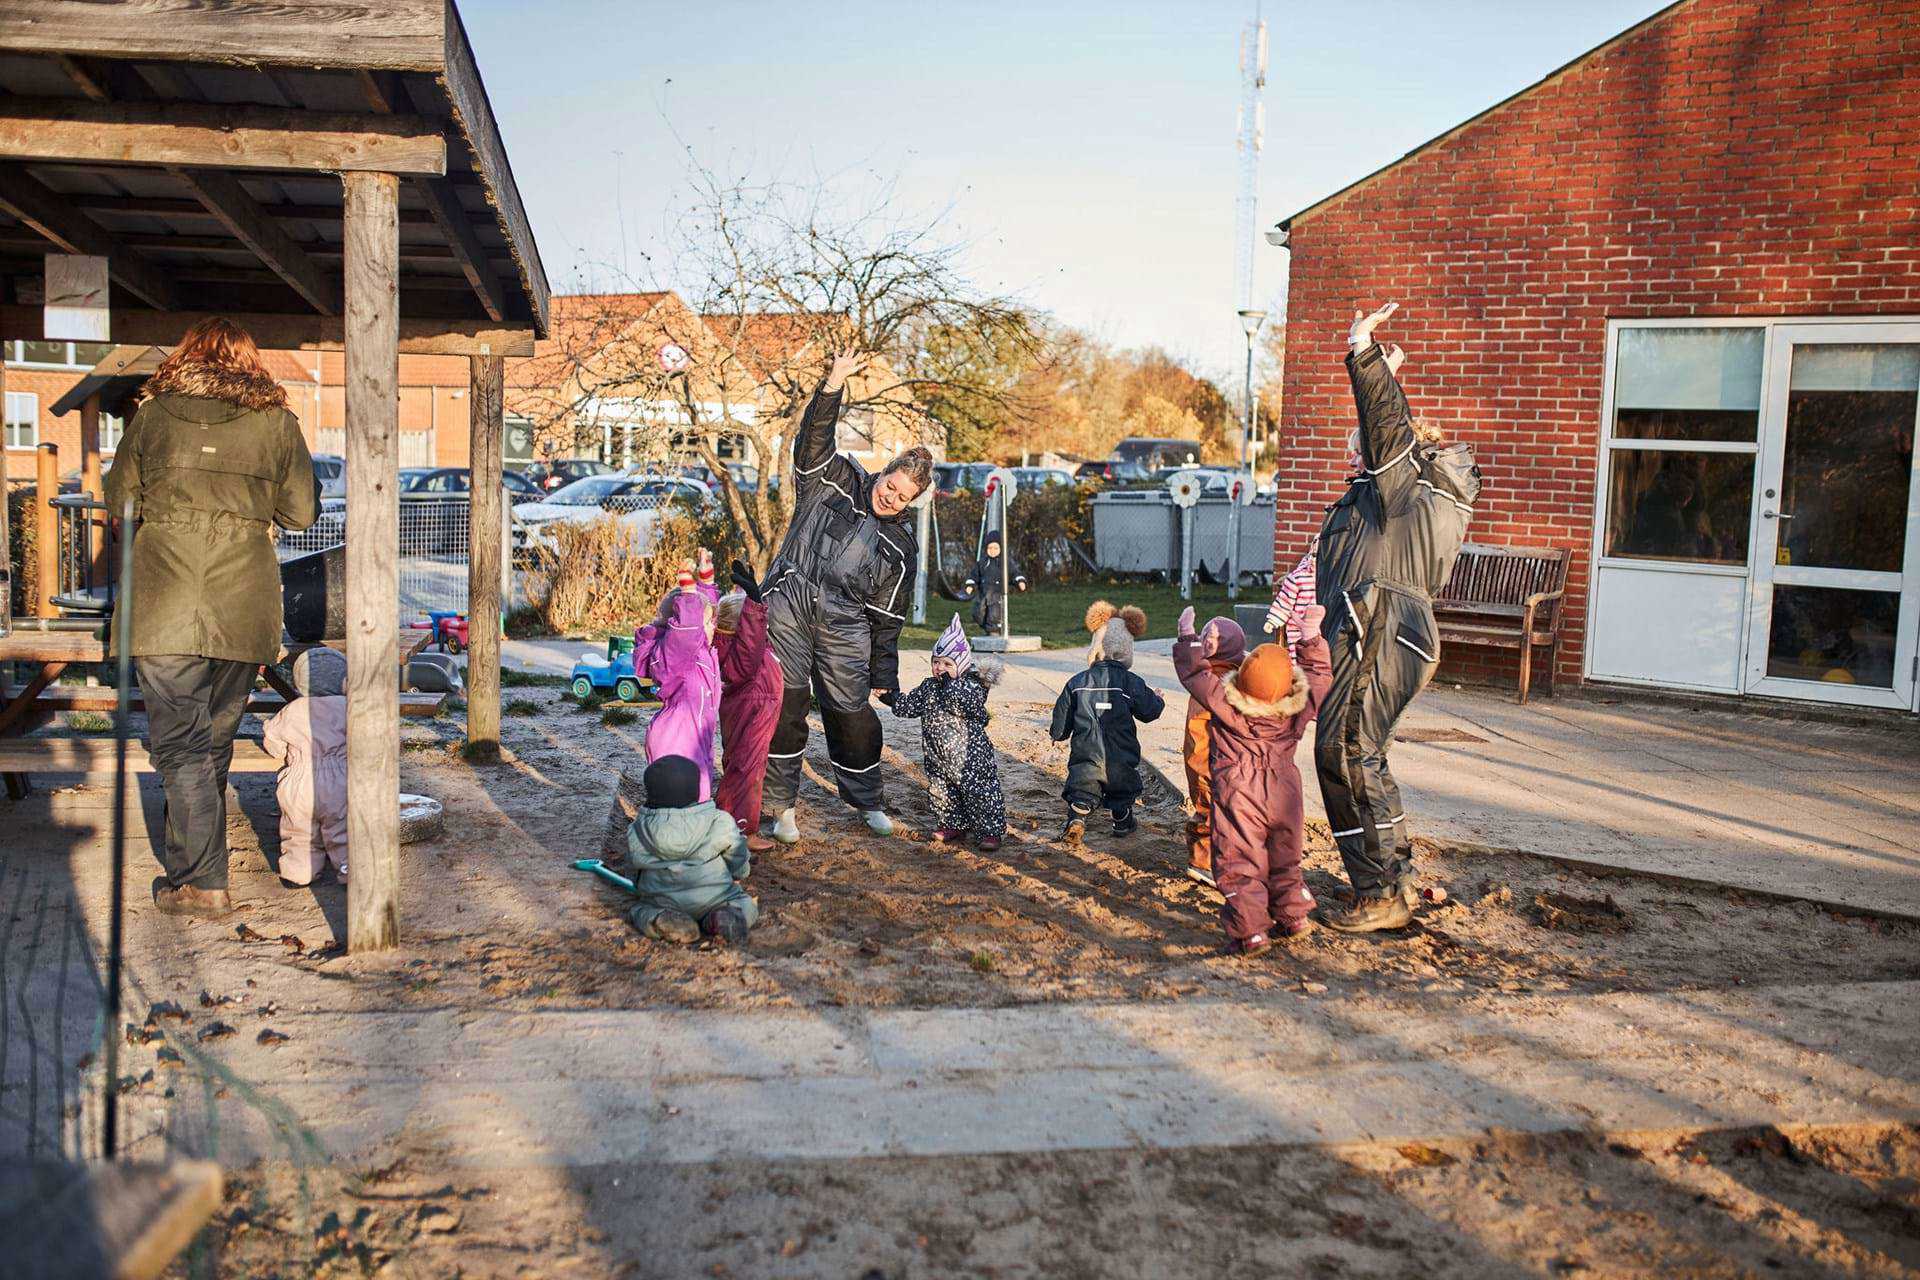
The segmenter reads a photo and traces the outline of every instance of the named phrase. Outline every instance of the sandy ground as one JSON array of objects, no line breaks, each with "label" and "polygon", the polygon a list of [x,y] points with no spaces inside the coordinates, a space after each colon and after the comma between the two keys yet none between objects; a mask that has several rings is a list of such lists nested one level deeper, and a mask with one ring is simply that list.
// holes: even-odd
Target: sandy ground
[{"label": "sandy ground", "polygon": [[[816,733],[800,846],[766,855],[748,881],[765,914],[749,948],[679,947],[642,940],[626,924],[622,895],[569,865],[598,851],[618,766],[636,759],[644,723],[608,726],[550,689],[512,689],[533,713],[506,717],[507,764],[477,769],[458,758],[456,722],[407,723],[402,783],[446,803],[446,834],[403,851],[405,949],[382,958],[344,956],[345,888],[284,889],[275,877],[271,777],[243,779],[232,831],[241,917],[180,928],[130,893],[131,1023],[155,1001],[178,1001],[196,1038],[218,1021],[249,1045],[295,1010],[463,1011],[957,1009],[1322,993],[1358,1009],[1451,1010],[1609,992],[1680,992],[1815,981],[1869,983],[1920,978],[1920,927],[1631,877],[1594,877],[1541,860],[1422,845],[1422,881],[1448,895],[1403,936],[1347,938],[1324,930],[1251,962],[1225,956],[1214,894],[1185,880],[1178,794],[1153,785],[1139,834],[1116,840],[1095,827],[1082,848],[1056,844],[1062,757],[1034,707],[1003,707],[994,724],[1015,836],[994,854],[927,843],[917,724],[886,722],[899,839],[872,838],[819,786],[827,765]],[[321,1153],[234,1170],[225,1210],[173,1274],[899,1276],[1920,1274],[1920,1134],[1909,1126],[1827,1127],[1809,1131],[1500,1134],[1406,1146],[1279,1145],[848,1159],[726,1160],[481,1170],[449,1163],[430,1140],[401,1143],[350,1165]],[[135,1103],[244,1090],[264,1111],[282,1105],[272,1079],[201,1078],[160,1056],[166,1040],[135,1028],[123,1067]],[[39,799],[38,842],[99,849],[103,793],[82,788]],[[21,866],[0,888],[12,914],[6,950],[19,974],[22,921],[61,893]],[[1309,833],[1309,884],[1323,898],[1336,892],[1338,863],[1322,827]],[[75,852],[72,873],[83,903],[104,899],[96,857]],[[152,853],[135,845],[133,879],[144,887]],[[71,1105],[68,1132],[86,1137],[86,1107]],[[417,1088],[458,1065],[424,1063]]]}]

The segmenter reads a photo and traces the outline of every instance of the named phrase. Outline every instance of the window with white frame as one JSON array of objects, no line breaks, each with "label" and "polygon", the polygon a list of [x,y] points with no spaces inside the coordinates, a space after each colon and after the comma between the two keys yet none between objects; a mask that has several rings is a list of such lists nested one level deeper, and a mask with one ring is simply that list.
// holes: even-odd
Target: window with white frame
[{"label": "window with white frame", "polygon": [[114,414],[101,413],[99,420],[99,449],[104,454],[115,453],[124,435],[125,424],[122,418]]},{"label": "window with white frame", "polygon": [[4,447],[12,449],[29,449],[38,447],[39,397],[33,393],[17,392],[6,392],[4,400]]},{"label": "window with white frame", "polygon": [[48,368],[93,368],[113,350],[113,343],[104,343],[14,340],[4,343],[4,356],[9,363]]},{"label": "window with white frame", "polygon": [[1624,327],[1618,331],[1613,378],[1613,419],[1608,425],[1608,487],[1603,557],[1631,561],[1658,561],[1746,567],[1748,560],[1766,334],[1762,326],[1730,327]]}]

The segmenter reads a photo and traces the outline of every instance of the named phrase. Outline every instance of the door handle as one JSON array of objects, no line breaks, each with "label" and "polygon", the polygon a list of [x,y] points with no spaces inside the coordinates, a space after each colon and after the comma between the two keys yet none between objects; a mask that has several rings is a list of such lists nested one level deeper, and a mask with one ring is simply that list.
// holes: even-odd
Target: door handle
[{"label": "door handle", "polygon": [[1771,519],[1789,520],[1793,518],[1792,513],[1777,512],[1773,510],[1763,510],[1763,517]]}]

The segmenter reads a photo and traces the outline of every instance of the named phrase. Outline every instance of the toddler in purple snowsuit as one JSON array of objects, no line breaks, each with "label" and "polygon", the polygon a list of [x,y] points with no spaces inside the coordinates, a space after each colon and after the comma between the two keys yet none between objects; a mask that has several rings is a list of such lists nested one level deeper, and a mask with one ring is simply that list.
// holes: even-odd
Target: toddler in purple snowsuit
[{"label": "toddler in purple snowsuit", "polygon": [[699,770],[699,802],[709,801],[713,796],[714,744],[721,694],[721,680],[717,654],[713,644],[714,606],[707,597],[712,585],[701,591],[690,568],[679,573],[679,587],[664,600],[657,620],[636,630],[633,660],[635,675],[654,681],[662,706],[646,727],[645,742],[649,763],[667,756],[680,756],[693,761]]}]

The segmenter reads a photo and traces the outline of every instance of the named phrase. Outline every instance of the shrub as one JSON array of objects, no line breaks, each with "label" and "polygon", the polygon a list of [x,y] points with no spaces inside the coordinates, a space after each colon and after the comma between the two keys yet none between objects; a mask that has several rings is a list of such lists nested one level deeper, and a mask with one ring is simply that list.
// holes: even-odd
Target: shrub
[{"label": "shrub", "polygon": [[35,521],[34,500],[37,490],[33,485],[7,487],[6,497],[9,532],[9,556],[12,575],[12,613],[16,616],[30,616],[35,612],[33,605],[37,591],[37,557],[35,553],[37,530]]},{"label": "shrub", "polygon": [[503,714],[518,716],[534,716],[539,714],[541,709],[538,703],[528,699],[518,698],[507,702],[503,708]]},{"label": "shrub", "polygon": [[672,588],[679,564],[695,556],[699,543],[699,525],[684,512],[664,510],[654,538],[644,552],[636,547],[632,526],[611,515],[583,524],[559,524],[554,529],[555,548],[539,556],[546,594],[535,605],[548,629],[560,634],[625,631],[652,618],[662,597]]},{"label": "shrub", "polygon": [[609,727],[617,727],[632,724],[638,719],[638,713],[629,707],[618,705],[606,707],[601,716],[601,723]]},{"label": "shrub", "polygon": [[[1034,582],[1081,580],[1087,576],[1087,567],[1067,544],[1090,545],[1092,528],[1090,499],[1097,490],[1090,486],[1055,485],[1017,492],[1010,505],[1008,539],[1015,569]],[[939,524],[942,570],[957,587],[974,565],[985,497],[980,492],[964,492],[937,499],[935,508]]]}]

